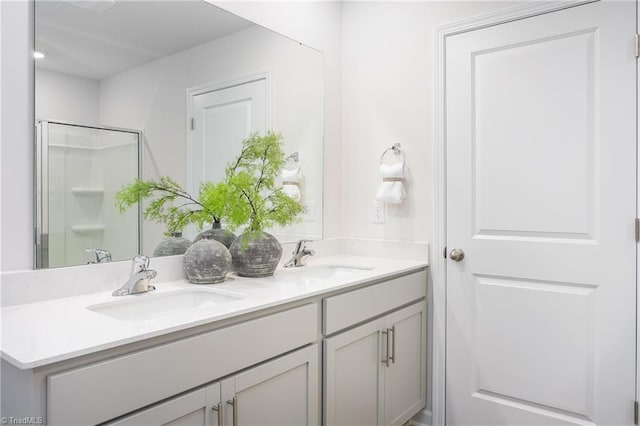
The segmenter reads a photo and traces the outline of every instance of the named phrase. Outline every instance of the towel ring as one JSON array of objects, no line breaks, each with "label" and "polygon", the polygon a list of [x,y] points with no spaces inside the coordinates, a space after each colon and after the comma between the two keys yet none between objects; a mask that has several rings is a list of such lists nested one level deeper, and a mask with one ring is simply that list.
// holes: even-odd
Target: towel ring
[{"label": "towel ring", "polygon": [[391,151],[396,155],[401,155],[404,162],[406,162],[406,156],[405,152],[401,149],[401,147],[400,143],[395,143],[393,146],[385,150],[382,154],[380,158],[380,164],[382,164],[384,159],[385,155]]},{"label": "towel ring", "polygon": [[296,151],[291,154],[287,157],[286,156],[285,162],[283,165],[283,169],[290,170],[294,170],[295,168],[299,168],[300,163],[299,152]]}]

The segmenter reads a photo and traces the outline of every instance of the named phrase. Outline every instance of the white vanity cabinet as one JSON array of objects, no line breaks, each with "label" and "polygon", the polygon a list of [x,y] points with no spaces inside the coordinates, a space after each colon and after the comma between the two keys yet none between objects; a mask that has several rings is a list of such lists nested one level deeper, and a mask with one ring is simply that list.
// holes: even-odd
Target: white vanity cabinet
[{"label": "white vanity cabinet", "polygon": [[166,425],[201,425],[205,426],[244,425],[285,425],[298,426],[319,424],[319,354],[318,345],[312,345],[305,348],[260,365],[205,387],[171,399],[107,424],[117,426]]},{"label": "white vanity cabinet", "polygon": [[[350,425],[355,424],[378,425],[402,425],[426,405],[426,272],[420,272],[326,299],[324,304],[325,334],[339,331],[324,339],[324,417],[326,425]],[[372,317],[361,325],[356,325]]]},{"label": "white vanity cabinet", "polygon": [[[2,358],[2,416],[19,418],[36,416],[49,425],[160,425],[256,426],[269,425],[394,425],[404,423],[426,405],[426,306],[427,274],[425,266],[412,264],[400,271],[389,268],[385,272],[354,279],[350,282],[323,283],[318,290],[302,288],[304,296],[288,297],[266,303],[259,309],[238,312],[170,332],[124,340],[122,344],[101,349],[94,345],[78,356],[22,368]],[[257,291],[271,290],[264,283]],[[287,292],[299,289],[286,287]],[[84,312],[82,318],[92,319]]]}]

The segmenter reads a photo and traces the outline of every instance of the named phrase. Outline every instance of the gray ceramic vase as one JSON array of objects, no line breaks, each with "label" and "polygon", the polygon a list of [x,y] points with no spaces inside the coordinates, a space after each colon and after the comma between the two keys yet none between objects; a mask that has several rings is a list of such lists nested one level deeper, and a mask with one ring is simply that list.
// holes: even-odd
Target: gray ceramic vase
[{"label": "gray ceramic vase", "polygon": [[259,233],[245,233],[236,238],[231,245],[230,250],[234,269],[237,275],[245,277],[267,277],[273,275],[282,255],[282,247],[278,240],[273,236],[265,232]]},{"label": "gray ceramic vase", "polygon": [[183,237],[181,232],[176,232],[171,234],[171,236],[163,240],[155,249],[153,253],[153,257],[180,255],[184,254],[188,248],[192,243],[187,238]]},{"label": "gray ceramic vase", "polygon": [[184,255],[183,262],[184,268],[189,282],[196,284],[210,284],[223,282],[231,268],[231,256],[228,249],[221,243],[211,238],[211,235],[205,235],[198,241],[192,244],[187,250]]},{"label": "gray ceramic vase", "polygon": [[227,230],[221,229],[221,224],[213,222],[211,229],[208,229],[199,234],[194,240],[194,243],[200,240],[205,235],[211,235],[213,239],[222,243],[225,247],[230,248],[232,242],[236,239],[236,235],[232,232]]}]

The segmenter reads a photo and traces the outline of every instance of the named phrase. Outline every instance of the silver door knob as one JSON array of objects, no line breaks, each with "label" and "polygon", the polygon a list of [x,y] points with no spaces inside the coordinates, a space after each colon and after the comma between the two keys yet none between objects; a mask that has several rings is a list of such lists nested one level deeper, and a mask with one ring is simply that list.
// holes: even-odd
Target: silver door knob
[{"label": "silver door knob", "polygon": [[464,253],[462,249],[454,249],[450,252],[449,256],[451,259],[458,262],[464,259]]}]

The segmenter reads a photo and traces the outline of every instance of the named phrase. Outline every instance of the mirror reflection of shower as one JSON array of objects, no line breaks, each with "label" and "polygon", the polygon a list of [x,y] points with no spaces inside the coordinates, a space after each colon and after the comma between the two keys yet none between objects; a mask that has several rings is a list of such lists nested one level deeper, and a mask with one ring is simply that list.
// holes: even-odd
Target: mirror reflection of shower
[{"label": "mirror reflection of shower", "polygon": [[35,250],[36,268],[57,267],[84,264],[96,261],[95,251],[86,249],[99,249],[108,251],[113,261],[132,259],[139,252],[140,238],[140,209],[131,209],[121,214],[115,207],[115,191],[139,177],[141,136],[140,131],[39,120],[36,124],[36,239]]}]

